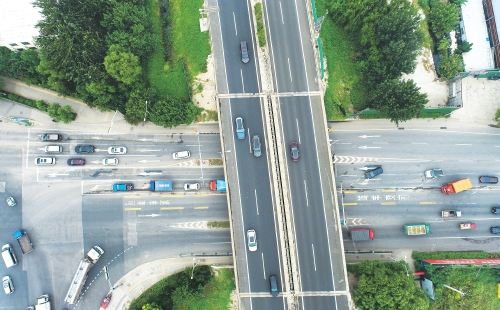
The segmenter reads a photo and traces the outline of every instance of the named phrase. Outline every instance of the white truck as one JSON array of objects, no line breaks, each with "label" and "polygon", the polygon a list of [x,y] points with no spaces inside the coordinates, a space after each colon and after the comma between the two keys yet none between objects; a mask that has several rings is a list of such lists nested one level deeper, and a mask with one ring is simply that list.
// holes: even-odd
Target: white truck
[{"label": "white truck", "polygon": [[71,305],[76,303],[87,278],[89,272],[91,268],[99,259],[105,252],[98,246],[94,246],[87,254],[85,258],[80,261],[78,268],[75,274],[71,283],[64,301]]},{"label": "white truck", "polygon": [[441,211],[441,215],[443,218],[460,217],[462,216],[461,211],[457,210],[443,210],[445,211]]},{"label": "white truck", "polygon": [[35,310],[51,310],[51,306],[49,296],[48,294],[43,294],[45,295],[41,295],[37,300],[37,304],[35,306]]}]

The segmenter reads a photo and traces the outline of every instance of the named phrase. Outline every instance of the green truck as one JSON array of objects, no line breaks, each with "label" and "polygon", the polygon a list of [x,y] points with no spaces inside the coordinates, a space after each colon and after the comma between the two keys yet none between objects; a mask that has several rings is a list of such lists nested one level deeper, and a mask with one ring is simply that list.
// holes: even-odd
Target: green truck
[{"label": "green truck", "polygon": [[422,224],[408,224],[404,226],[405,233],[408,235],[420,235],[429,234],[430,232],[430,224],[426,223]]}]

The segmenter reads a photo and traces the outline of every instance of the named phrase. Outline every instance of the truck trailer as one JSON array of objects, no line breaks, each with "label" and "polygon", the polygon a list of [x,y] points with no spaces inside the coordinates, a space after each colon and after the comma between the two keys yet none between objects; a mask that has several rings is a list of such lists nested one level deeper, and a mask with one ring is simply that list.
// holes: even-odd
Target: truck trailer
[{"label": "truck trailer", "polygon": [[457,210],[443,210],[445,211],[441,211],[441,215],[443,218],[460,217],[462,216],[461,211]]},{"label": "truck trailer", "polygon": [[170,180],[158,180],[154,181],[150,181],[150,190],[153,191],[172,191],[173,187],[172,181]]},{"label": "truck trailer", "polygon": [[405,233],[408,235],[420,235],[429,234],[430,232],[430,224],[426,223],[424,224],[408,224],[404,226]]},{"label": "truck trailer", "polygon": [[224,179],[220,179],[218,180],[214,180],[210,181],[209,188],[210,186],[210,190],[215,191],[225,192],[226,190],[226,182]]},{"label": "truck trailer", "polygon": [[74,304],[76,303],[87,278],[88,273],[93,265],[96,264],[99,259],[105,252],[98,246],[94,246],[87,254],[85,258],[80,261],[78,268],[74,276],[67,293],[64,301],[69,304]]},{"label": "truck trailer", "polygon": [[349,231],[350,239],[354,241],[360,241],[369,240],[373,240],[374,238],[374,232],[372,229],[362,228],[355,228],[357,229],[352,229]]},{"label": "truck trailer", "polygon": [[469,178],[464,178],[450,183],[441,187],[441,192],[444,194],[453,194],[458,193],[464,191],[473,187],[471,182]]},{"label": "truck trailer", "polygon": [[13,234],[13,236],[18,242],[21,248],[23,254],[26,254],[30,252],[34,249],[27,233],[25,229],[20,229]]}]

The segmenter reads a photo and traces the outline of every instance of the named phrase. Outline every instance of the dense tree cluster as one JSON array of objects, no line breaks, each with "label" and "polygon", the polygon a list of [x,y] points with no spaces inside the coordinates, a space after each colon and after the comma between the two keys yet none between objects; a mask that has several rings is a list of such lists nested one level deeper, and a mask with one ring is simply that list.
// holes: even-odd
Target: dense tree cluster
[{"label": "dense tree cluster", "polygon": [[364,81],[369,89],[369,97],[365,103],[365,107],[377,109],[390,117],[391,121],[396,123],[413,118],[424,106],[427,102],[427,95],[419,93],[419,88],[411,81],[400,81],[402,73],[412,73],[416,67],[416,58],[422,48],[424,37],[420,27],[421,20],[417,7],[407,0],[362,0],[358,1],[338,0],[332,5],[333,17],[355,36],[359,38],[359,53],[357,57],[358,64],[364,75]]}]

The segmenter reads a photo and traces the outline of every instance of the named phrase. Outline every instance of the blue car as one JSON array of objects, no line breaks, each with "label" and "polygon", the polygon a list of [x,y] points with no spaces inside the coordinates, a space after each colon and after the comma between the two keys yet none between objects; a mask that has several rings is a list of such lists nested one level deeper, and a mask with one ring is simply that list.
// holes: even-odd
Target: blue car
[{"label": "blue car", "polygon": [[245,132],[244,123],[242,117],[237,117],[235,121],[236,125],[236,131],[238,139],[244,139],[245,137]]},{"label": "blue car", "polygon": [[372,170],[365,173],[365,178],[367,179],[371,179],[383,173],[383,171],[382,167],[378,167],[378,168]]}]

